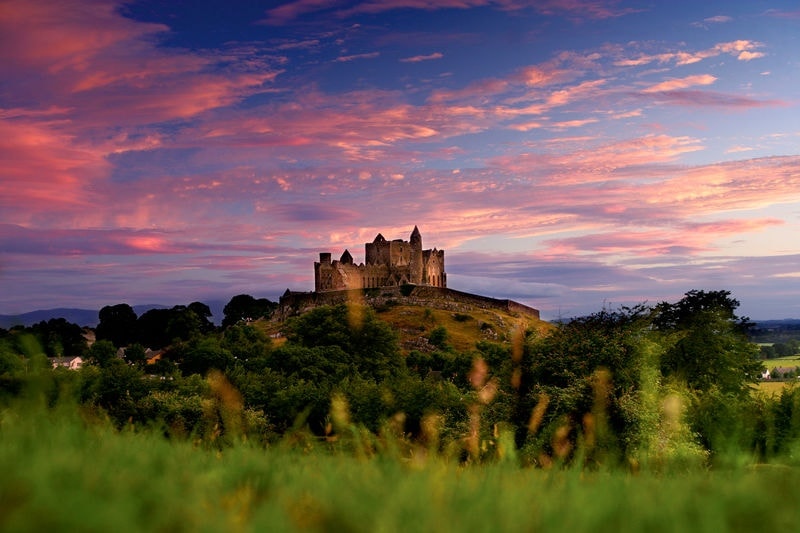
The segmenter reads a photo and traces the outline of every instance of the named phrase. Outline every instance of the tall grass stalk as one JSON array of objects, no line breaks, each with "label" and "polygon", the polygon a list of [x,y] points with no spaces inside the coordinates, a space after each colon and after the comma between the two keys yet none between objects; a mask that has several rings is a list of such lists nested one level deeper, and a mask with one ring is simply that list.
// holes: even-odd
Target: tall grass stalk
[{"label": "tall grass stalk", "polygon": [[[87,421],[75,406],[46,407],[6,407],[0,414],[0,530],[5,531],[535,531],[776,531],[796,528],[797,470],[790,467],[735,468],[716,472],[698,468],[666,473],[617,471],[588,471],[577,468],[530,469],[517,466],[513,461],[463,465],[427,449],[423,460],[411,461],[402,446],[361,445],[360,452],[353,455],[341,440],[332,448],[324,439],[304,451],[285,446],[264,449],[240,440],[221,450],[200,446],[188,440],[166,440],[158,430],[126,428],[118,431],[102,420]],[[344,404],[333,423],[344,429],[342,439],[358,440],[360,433],[349,426]]]}]

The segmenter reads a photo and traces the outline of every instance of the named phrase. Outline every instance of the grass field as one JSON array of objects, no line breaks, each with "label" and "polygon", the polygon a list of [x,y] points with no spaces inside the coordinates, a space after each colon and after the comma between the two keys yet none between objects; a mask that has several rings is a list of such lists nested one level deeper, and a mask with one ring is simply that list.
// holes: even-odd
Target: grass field
[{"label": "grass field", "polygon": [[788,367],[792,368],[795,367],[800,366],[800,355],[796,355],[779,358],[761,360],[766,368],[771,369],[777,367]]},{"label": "grass field", "polygon": [[156,430],[116,431],[101,421],[85,422],[70,409],[24,412],[6,409],[0,415],[0,531],[364,531],[564,531],[577,532],[628,531],[673,532],[776,531],[797,529],[796,503],[800,495],[797,469],[789,466],[745,466],[714,472],[699,467],[673,469],[667,473],[616,471],[587,472],[576,469],[523,469],[510,462],[478,466],[462,465],[422,453],[402,456],[388,452],[367,456],[349,452],[323,451],[318,444],[302,452],[281,446],[265,450],[243,443],[221,450],[210,450],[187,441],[168,442]]}]

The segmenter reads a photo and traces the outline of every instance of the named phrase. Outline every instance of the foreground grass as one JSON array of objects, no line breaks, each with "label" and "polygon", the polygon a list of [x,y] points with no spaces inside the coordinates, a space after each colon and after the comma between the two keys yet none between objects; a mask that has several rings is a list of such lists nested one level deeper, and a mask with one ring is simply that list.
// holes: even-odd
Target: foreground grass
[{"label": "foreground grass", "polygon": [[8,408],[0,414],[0,531],[437,531],[777,531],[797,528],[795,507],[800,491],[795,468],[777,466],[716,471],[696,470],[667,473],[583,472],[576,469],[527,470],[510,463],[463,466],[439,458],[407,457],[387,453],[363,459],[352,453],[315,450],[302,452],[282,446],[265,450],[242,443],[219,451],[185,442],[168,442],[156,431],[117,431],[101,421],[86,422],[69,409],[22,411]]}]

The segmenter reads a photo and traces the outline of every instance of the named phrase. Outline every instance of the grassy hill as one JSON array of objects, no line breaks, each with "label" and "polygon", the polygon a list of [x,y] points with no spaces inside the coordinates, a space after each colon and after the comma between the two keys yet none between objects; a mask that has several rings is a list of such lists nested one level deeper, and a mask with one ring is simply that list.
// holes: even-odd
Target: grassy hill
[{"label": "grassy hill", "polygon": [[[549,323],[521,313],[492,309],[488,309],[462,304],[457,312],[451,310],[422,305],[396,303],[392,305],[384,305],[372,306],[379,319],[391,325],[398,334],[401,348],[404,354],[413,350],[430,351],[436,348],[428,340],[432,332],[438,328],[443,328],[446,332],[446,343],[458,352],[467,352],[473,350],[477,342],[484,340],[505,343],[510,343],[530,329],[542,332],[554,326]],[[281,344],[284,340],[281,336],[284,322],[279,320],[262,321],[258,324],[271,336],[276,344]]]}]

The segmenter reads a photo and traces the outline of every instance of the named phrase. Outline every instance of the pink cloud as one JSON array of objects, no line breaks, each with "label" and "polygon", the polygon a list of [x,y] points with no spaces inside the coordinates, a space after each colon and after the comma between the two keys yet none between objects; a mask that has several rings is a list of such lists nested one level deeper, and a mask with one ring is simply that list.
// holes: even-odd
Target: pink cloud
[{"label": "pink cloud", "polygon": [[800,10],[793,11],[789,11],[774,9],[770,9],[766,11],[766,15],[776,18],[781,18],[785,19],[792,20],[800,19]]},{"label": "pink cloud", "polygon": [[401,62],[412,63],[440,59],[444,57],[442,53],[436,52],[431,54],[425,55],[418,55],[400,59]]},{"label": "pink cloud", "polygon": [[619,174],[619,170],[641,165],[650,165],[674,161],[679,155],[704,149],[699,141],[688,137],[672,137],[664,135],[653,135],[603,144],[592,143],[582,139],[579,147],[572,150],[553,150],[517,155],[499,157],[492,160],[491,165],[499,167],[511,172],[524,173],[530,168],[567,169],[565,173],[549,177],[556,180],[559,185],[623,179],[628,178],[623,174]]},{"label": "pink cloud", "polygon": [[658,103],[694,107],[716,107],[743,110],[766,107],[778,107],[787,106],[786,102],[772,99],[764,100],[755,99],[750,97],[712,91],[690,90],[673,90],[653,93],[654,100]]},{"label": "pink cloud", "polygon": [[547,241],[549,248],[548,253],[562,255],[575,253],[588,254],[606,254],[622,256],[634,256],[642,258],[676,254],[687,255],[696,255],[717,249],[713,242],[721,237],[758,232],[766,228],[783,224],[783,221],[776,219],[755,219],[753,220],[730,220],[707,223],[688,223],[673,229],[669,228],[660,228],[644,231],[640,230],[616,231],[589,234],[581,236]]},{"label": "pink cloud", "polygon": [[625,57],[618,58],[614,62],[615,66],[629,67],[643,66],[654,62],[662,64],[667,63],[674,63],[679,66],[693,64],[723,54],[730,54],[741,60],[750,60],[765,55],[755,50],[764,46],[761,42],[746,40],[737,40],[717,44],[708,49],[692,52],[683,51],[669,52],[664,52],[656,54],[642,54],[635,58]]},{"label": "pink cloud", "polygon": [[367,53],[348,55],[338,57],[333,61],[340,62],[348,62],[361,59],[372,59],[376,58],[380,56],[380,52],[370,52],[372,53]]},{"label": "pink cloud", "polygon": [[673,79],[662,82],[643,89],[644,94],[645,93],[672,91],[686,88],[698,85],[711,85],[718,79],[712,75],[704,74],[701,75],[694,75],[679,79]]},{"label": "pink cloud", "polygon": [[0,47],[0,61],[10,72],[0,71],[9,82],[17,107],[36,111],[40,101],[49,101],[51,105],[74,111],[80,109],[80,124],[99,122],[116,126],[143,124],[193,116],[208,110],[233,103],[274,80],[281,71],[252,58],[237,56],[236,66],[223,73],[210,74],[210,67],[229,60],[223,55],[213,56],[158,48],[156,38],[167,31],[166,26],[138,22],[120,16],[114,3],[94,0],[57,2],[15,1],[4,4],[4,15],[0,20],[0,34],[7,44]]}]

